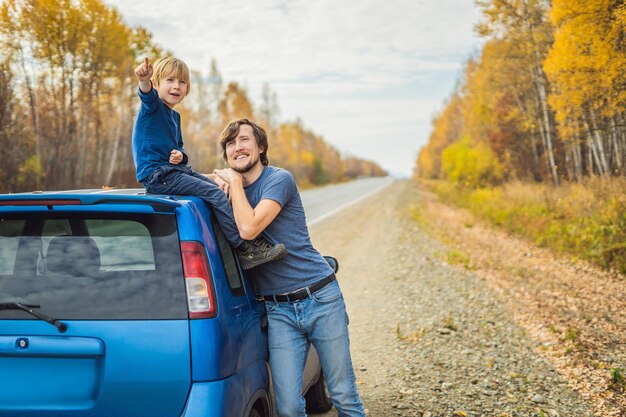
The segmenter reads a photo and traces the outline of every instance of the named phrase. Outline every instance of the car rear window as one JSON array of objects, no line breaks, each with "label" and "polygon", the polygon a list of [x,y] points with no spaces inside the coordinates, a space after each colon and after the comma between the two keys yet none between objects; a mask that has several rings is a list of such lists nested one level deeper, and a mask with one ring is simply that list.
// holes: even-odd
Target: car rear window
[{"label": "car rear window", "polygon": [[[181,319],[187,317],[186,297],[175,215],[170,214],[72,213],[52,212],[44,214],[38,213],[0,215],[0,303],[13,302],[38,305],[44,314],[60,319],[110,320],[115,319]],[[0,310],[0,319],[33,319],[30,315],[14,310]]]}]

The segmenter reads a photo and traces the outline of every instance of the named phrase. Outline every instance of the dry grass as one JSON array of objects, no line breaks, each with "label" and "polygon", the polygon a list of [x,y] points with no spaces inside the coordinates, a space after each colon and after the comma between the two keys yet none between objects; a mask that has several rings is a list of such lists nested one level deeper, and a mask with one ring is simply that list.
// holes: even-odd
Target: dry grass
[{"label": "dry grass", "polygon": [[607,269],[614,269],[626,274],[626,179],[622,178],[600,179],[594,178],[582,183],[564,184],[560,187],[556,188],[548,184],[533,184],[518,182],[507,183],[501,187],[478,189],[460,189],[449,183],[438,181],[429,181],[425,184],[437,193],[445,201],[468,209],[475,215],[509,231],[529,239],[540,245],[568,254],[573,257],[588,260]]},{"label": "dry grass", "polygon": [[[616,417],[626,415],[626,398],[616,382],[622,374],[618,369],[624,369],[626,360],[626,277],[616,272],[609,272],[587,262],[558,255],[525,239],[513,236],[478,219],[467,210],[453,208],[440,202],[433,194],[421,189],[416,199],[419,204],[415,210],[420,215],[414,217],[425,230],[448,242],[452,249],[468,255],[475,273],[486,280],[503,301],[510,305],[516,315],[517,320],[538,343],[539,350],[549,358],[556,368],[584,398],[590,402],[598,416]],[[595,202],[581,189],[576,186],[563,191],[562,198],[553,193],[549,197],[554,205],[576,205],[576,209],[593,206]],[[511,196],[527,193],[523,184],[512,186]],[[546,198],[535,193],[534,198]]]}]

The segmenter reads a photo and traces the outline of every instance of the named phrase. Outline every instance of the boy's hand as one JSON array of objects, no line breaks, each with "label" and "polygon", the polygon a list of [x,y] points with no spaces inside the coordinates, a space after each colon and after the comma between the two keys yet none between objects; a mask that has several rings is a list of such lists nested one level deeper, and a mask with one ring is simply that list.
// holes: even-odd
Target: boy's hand
[{"label": "boy's hand", "polygon": [[149,61],[147,57],[146,56],[143,63],[142,63],[135,69],[135,73],[139,81],[149,81],[153,74],[153,68]]},{"label": "boy's hand", "polygon": [[138,79],[139,83],[139,87],[142,92],[146,94],[150,92],[152,88],[152,85],[150,80],[153,74],[153,68],[146,56],[143,63],[138,66],[135,70],[135,73]]},{"label": "boy's hand", "polygon": [[169,163],[177,165],[178,164],[180,164],[183,160],[183,153],[180,151],[176,149],[172,150],[170,154]]}]

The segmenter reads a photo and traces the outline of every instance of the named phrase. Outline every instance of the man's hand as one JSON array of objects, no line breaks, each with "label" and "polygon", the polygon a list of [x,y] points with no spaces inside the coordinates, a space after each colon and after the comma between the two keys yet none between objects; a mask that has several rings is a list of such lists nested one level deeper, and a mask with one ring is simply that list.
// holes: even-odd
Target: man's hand
[{"label": "man's hand", "polygon": [[139,82],[139,86],[140,90],[144,93],[149,93],[152,87],[150,80],[153,74],[153,68],[146,56],[143,63],[138,66],[135,70],[135,73]]},{"label": "man's hand", "polygon": [[169,163],[174,164],[176,165],[181,163],[183,160],[183,153],[180,151],[175,149],[171,151],[169,159]]},{"label": "man's hand", "polygon": [[269,199],[263,199],[254,207],[251,206],[245,193],[242,175],[232,169],[224,169],[220,170],[216,169],[212,173],[225,182],[229,184],[229,196],[232,204],[235,221],[241,237],[246,240],[253,240],[273,221],[281,210],[281,206],[277,201]]},{"label": "man's hand", "polygon": [[241,174],[237,172],[230,168],[225,168],[227,169],[216,169],[212,172],[224,181],[229,184],[232,184],[232,181],[238,180],[242,180]]},{"label": "man's hand", "polygon": [[230,184],[223,180],[223,179],[216,175],[212,175],[211,177],[213,180],[226,195],[230,201],[231,197],[230,192]]}]

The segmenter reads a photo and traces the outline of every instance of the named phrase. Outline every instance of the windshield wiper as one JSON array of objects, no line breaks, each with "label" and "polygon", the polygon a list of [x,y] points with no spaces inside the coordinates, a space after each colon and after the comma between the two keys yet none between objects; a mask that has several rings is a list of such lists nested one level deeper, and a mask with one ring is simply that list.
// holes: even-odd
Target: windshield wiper
[{"label": "windshield wiper", "polygon": [[46,322],[56,327],[60,333],[64,333],[67,329],[67,326],[61,320],[55,319],[32,309],[40,308],[40,305],[24,304],[16,302],[10,302],[8,303],[0,303],[0,310],[21,310]]}]

